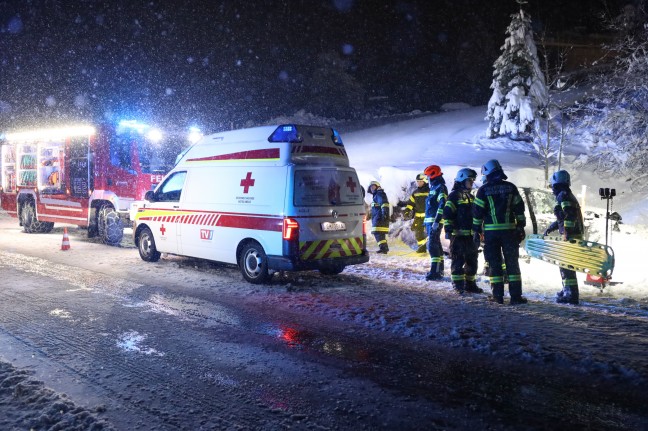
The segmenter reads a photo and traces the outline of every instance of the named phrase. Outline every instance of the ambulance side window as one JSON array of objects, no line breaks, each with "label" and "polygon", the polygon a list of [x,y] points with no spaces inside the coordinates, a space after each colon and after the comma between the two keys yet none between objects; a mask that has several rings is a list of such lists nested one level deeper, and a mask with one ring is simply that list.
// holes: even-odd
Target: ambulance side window
[{"label": "ambulance side window", "polygon": [[156,194],[156,200],[159,201],[175,202],[179,201],[184,184],[186,175],[186,172],[176,172],[165,181]]}]

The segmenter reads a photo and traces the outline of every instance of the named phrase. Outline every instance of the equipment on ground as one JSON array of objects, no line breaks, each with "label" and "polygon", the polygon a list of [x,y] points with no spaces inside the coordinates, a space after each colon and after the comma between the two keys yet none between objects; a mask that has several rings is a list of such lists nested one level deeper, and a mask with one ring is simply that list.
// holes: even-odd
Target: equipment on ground
[{"label": "equipment on ground", "polygon": [[563,268],[609,279],[613,272],[615,261],[613,249],[606,245],[590,241],[577,239],[565,240],[559,236],[545,236],[537,234],[531,234],[526,237],[525,249],[528,255]]}]

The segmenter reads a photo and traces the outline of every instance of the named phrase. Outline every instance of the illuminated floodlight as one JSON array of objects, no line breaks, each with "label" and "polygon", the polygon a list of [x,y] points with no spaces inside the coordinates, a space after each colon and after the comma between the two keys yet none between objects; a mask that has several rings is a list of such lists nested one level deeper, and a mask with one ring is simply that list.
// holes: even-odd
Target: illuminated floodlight
[{"label": "illuminated floodlight", "polygon": [[5,135],[7,140],[13,142],[42,140],[53,141],[58,141],[68,137],[85,136],[90,136],[95,134],[95,128],[91,126],[78,125],[80,126],[71,126],[58,128],[44,129],[39,129],[12,133],[8,133]]},{"label": "illuminated floodlight", "polygon": [[190,143],[194,144],[198,141],[204,136],[198,127],[193,126],[189,128],[188,138],[187,138]]},{"label": "illuminated floodlight", "polygon": [[149,140],[155,143],[157,143],[161,141],[163,137],[162,133],[159,129],[153,128],[148,131],[147,135],[146,135]]}]

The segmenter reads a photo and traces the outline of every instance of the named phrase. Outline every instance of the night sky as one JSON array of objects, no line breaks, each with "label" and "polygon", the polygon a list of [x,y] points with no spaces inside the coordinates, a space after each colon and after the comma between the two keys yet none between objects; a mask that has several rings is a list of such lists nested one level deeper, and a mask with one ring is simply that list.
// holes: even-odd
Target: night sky
[{"label": "night sky", "polygon": [[[493,63],[499,53],[511,15],[520,7],[512,0],[444,0],[394,1],[366,0],[200,1],[154,0],[148,1],[0,0],[0,130],[81,120],[136,118],[163,126],[182,127],[194,124],[209,132],[259,123],[280,115],[290,115],[301,109],[321,116],[352,120],[369,115],[438,109],[445,102],[487,103]],[[525,8],[533,17],[535,30],[551,35],[570,29],[583,33],[602,31],[601,13],[617,14],[623,0],[529,0]]]}]

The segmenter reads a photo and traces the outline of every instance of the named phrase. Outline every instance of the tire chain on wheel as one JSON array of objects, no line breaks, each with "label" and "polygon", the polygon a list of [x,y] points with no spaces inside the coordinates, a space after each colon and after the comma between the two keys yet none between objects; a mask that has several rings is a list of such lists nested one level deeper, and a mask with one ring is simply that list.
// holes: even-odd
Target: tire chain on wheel
[{"label": "tire chain on wheel", "polygon": [[53,229],[54,223],[50,222],[44,222],[40,221],[36,218],[36,214],[34,206],[32,203],[28,203],[23,206],[22,212],[21,219],[23,226],[24,232],[29,233],[48,233]]},{"label": "tire chain on wheel", "polygon": [[119,245],[123,237],[123,223],[115,209],[107,205],[100,208],[98,219],[98,228],[99,236],[104,243],[110,245]]}]

